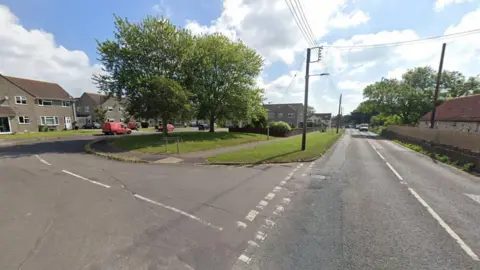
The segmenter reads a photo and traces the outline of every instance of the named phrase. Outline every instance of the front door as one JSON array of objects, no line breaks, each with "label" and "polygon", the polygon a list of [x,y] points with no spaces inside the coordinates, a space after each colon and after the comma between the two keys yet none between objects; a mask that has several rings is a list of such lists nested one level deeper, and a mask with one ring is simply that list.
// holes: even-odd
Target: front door
[{"label": "front door", "polygon": [[0,117],[0,134],[12,133],[11,132],[10,122],[8,117]]},{"label": "front door", "polygon": [[71,117],[65,117],[65,128],[68,130],[72,129],[72,122]]}]

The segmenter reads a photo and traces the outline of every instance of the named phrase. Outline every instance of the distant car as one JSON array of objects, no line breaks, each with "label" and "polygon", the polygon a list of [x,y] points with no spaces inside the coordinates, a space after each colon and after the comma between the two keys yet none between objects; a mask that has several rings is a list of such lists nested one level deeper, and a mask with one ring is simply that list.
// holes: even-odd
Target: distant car
[{"label": "distant car", "polygon": [[360,125],[358,124],[354,126],[356,127],[354,128],[359,129],[360,127]]},{"label": "distant car", "polygon": [[198,126],[198,130],[209,130],[210,128],[209,124],[205,123],[199,123]]},{"label": "distant car", "polygon": [[[168,132],[172,132],[175,128],[172,124],[167,124],[167,130]],[[160,132],[164,131],[163,130],[163,126],[161,125],[160,124],[157,130]]]},{"label": "distant car", "polygon": [[368,131],[369,127],[369,125],[367,124],[361,124],[359,128],[359,131]]},{"label": "distant car", "polygon": [[138,123],[134,121],[129,121],[131,122],[128,122],[127,126],[129,129],[138,131],[139,129],[139,123]]},{"label": "distant car", "polygon": [[102,128],[101,124],[94,122],[92,123],[88,123],[83,126],[82,125],[82,129],[98,129]]},{"label": "distant car", "polygon": [[104,124],[102,132],[106,135],[128,134],[131,134],[132,130],[124,126],[124,124],[120,122],[106,122]]},{"label": "distant car", "polygon": [[190,124],[190,127],[197,127],[197,123],[195,122],[190,122],[189,126]]}]

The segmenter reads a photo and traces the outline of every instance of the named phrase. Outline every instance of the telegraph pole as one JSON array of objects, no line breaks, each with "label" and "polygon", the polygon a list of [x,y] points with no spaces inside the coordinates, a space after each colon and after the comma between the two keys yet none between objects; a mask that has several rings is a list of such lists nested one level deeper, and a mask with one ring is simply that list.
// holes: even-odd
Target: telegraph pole
[{"label": "telegraph pole", "polygon": [[342,94],[340,94],[339,105],[338,113],[337,118],[337,122],[336,133],[340,132],[339,131],[340,120],[341,108],[342,98]]},{"label": "telegraph pole", "polygon": [[311,49],[309,48],[307,49],[306,64],[305,87],[304,108],[303,117],[303,121],[302,142],[301,149],[303,152],[306,148],[306,143],[307,123],[308,104],[308,100],[309,80],[309,69],[311,53]]},{"label": "telegraph pole", "polygon": [[446,46],[446,43],[443,43],[442,48],[441,56],[437,78],[434,96],[433,105],[430,122],[430,128],[433,129],[434,127],[435,118],[436,108],[439,91],[440,84],[443,67],[444,58]]}]

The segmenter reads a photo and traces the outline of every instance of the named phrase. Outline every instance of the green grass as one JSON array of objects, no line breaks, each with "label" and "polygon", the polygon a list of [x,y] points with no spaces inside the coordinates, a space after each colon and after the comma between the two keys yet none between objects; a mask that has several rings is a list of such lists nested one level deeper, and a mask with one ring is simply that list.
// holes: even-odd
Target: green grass
[{"label": "green grass", "polygon": [[249,149],[240,150],[238,151],[225,153],[210,157],[206,160],[210,162],[227,162],[250,163],[263,163],[286,162],[292,162],[312,160],[322,155],[340,136],[343,131],[338,134],[336,134],[333,130],[325,133],[315,132],[307,134],[307,147],[305,151],[300,150],[302,137],[301,136],[267,144],[265,144]]},{"label": "green grass", "polygon": [[[201,132],[176,132],[170,134],[169,137],[180,137],[181,139],[179,146],[180,153],[184,153],[207,150],[253,142],[262,141],[267,139],[267,136],[259,134],[239,133],[217,132],[219,133]],[[164,135],[160,133],[158,134],[154,134],[134,136],[127,136],[112,140],[112,144],[116,147],[130,151],[136,151],[146,153],[176,153],[176,142],[169,142],[167,151],[165,151],[165,141],[162,139]]]},{"label": "green grass", "polygon": [[0,140],[29,139],[38,139],[47,138],[60,137],[77,136],[88,135],[97,134],[101,134],[101,131],[95,130],[70,130],[66,131],[60,131],[42,132],[28,133],[20,134],[2,135],[0,136]]}]

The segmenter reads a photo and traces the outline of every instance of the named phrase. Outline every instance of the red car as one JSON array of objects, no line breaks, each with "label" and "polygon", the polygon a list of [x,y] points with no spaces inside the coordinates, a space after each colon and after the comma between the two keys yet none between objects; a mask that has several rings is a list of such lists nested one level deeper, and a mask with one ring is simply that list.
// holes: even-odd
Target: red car
[{"label": "red car", "polygon": [[[172,124],[167,124],[167,130],[168,132],[172,132],[175,128]],[[160,125],[158,128],[158,131],[161,132],[163,131],[163,126]]]},{"label": "red car", "polygon": [[102,132],[106,135],[129,134],[131,134],[131,129],[124,127],[123,123],[117,122],[107,122],[105,123],[104,123]]}]

